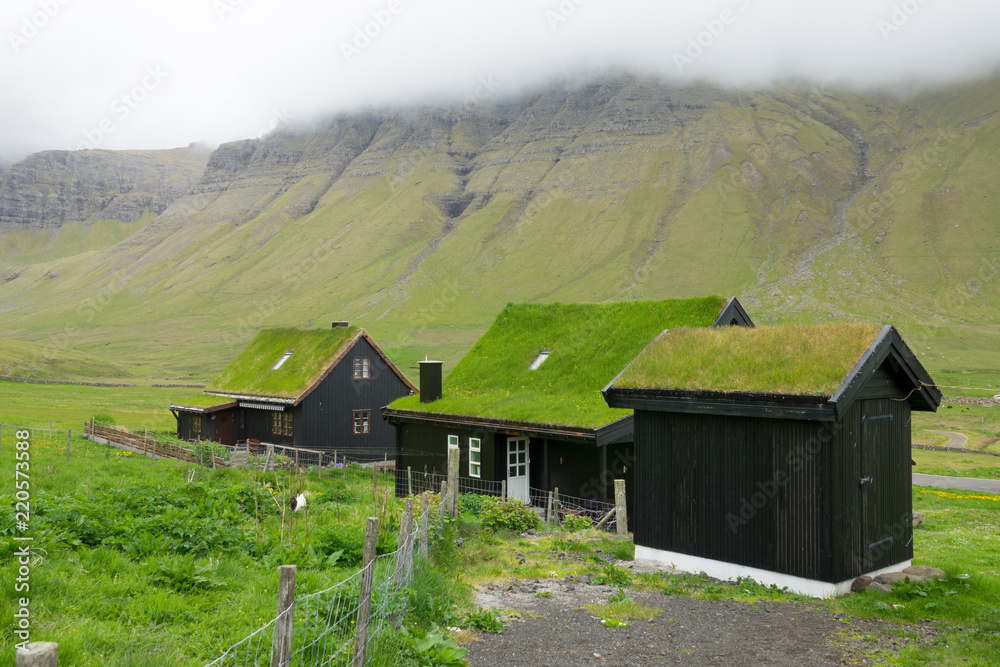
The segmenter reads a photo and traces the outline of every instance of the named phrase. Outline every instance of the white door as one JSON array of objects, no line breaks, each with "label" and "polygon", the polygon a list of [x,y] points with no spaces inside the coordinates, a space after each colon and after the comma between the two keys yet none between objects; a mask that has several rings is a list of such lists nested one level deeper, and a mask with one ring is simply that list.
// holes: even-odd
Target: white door
[{"label": "white door", "polygon": [[529,485],[529,469],[530,463],[528,445],[528,438],[508,439],[507,444],[507,489],[509,497],[519,499],[530,504]]}]

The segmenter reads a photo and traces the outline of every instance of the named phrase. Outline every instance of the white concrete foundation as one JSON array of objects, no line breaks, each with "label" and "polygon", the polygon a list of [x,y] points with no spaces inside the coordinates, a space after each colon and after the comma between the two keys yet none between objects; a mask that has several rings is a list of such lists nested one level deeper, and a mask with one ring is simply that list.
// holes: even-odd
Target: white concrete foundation
[{"label": "white concrete foundation", "polygon": [[[775,585],[780,588],[787,587],[789,591],[817,598],[831,597],[849,593],[854,578],[836,583],[814,580],[746,566],[636,545],[635,550],[635,560],[661,565],[678,571],[696,574],[703,572],[719,580],[734,581],[740,577],[750,578],[764,585]],[[910,559],[866,574],[873,577],[882,573],[900,571],[913,563]]]}]

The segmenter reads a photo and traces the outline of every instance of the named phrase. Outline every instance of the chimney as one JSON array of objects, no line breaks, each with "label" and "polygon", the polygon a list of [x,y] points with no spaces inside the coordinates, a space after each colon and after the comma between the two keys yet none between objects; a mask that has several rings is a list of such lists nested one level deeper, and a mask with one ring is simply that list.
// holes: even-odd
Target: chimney
[{"label": "chimney", "polygon": [[349,322],[347,321],[333,321],[332,324],[332,328],[345,328],[349,326]]},{"label": "chimney", "polygon": [[420,376],[419,381],[420,403],[429,403],[439,399],[442,395],[442,370],[443,362],[439,361],[424,360],[419,362]]}]

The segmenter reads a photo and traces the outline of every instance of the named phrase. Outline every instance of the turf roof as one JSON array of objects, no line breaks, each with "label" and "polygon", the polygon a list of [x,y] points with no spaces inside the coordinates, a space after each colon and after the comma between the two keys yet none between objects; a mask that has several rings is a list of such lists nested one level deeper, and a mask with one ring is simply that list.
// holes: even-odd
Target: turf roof
[{"label": "turf roof", "polygon": [[232,402],[232,399],[217,396],[209,394],[200,393],[187,396],[180,400],[171,401],[171,406],[183,406],[204,409],[227,404]]},{"label": "turf roof", "polygon": [[[305,392],[322,374],[337,357],[345,345],[352,340],[359,330],[352,326],[326,329],[307,330],[288,328],[265,329],[259,332],[234,361],[215,378],[206,391],[230,394],[261,396],[293,399]],[[271,368],[289,350],[292,354],[276,371]]]},{"label": "turf roof", "polygon": [[[486,333],[454,368],[444,383],[442,399],[422,405],[418,396],[402,397],[389,406],[393,409],[559,426],[598,428],[630,414],[630,410],[608,408],[600,390],[665,328],[711,326],[727,304],[725,298],[713,296],[705,298],[587,304],[509,304]],[[527,369],[544,349],[552,352],[536,371]]]},{"label": "turf roof", "polygon": [[766,325],[754,328],[680,329],[672,330],[653,344],[628,367],[614,384],[615,388],[638,388],[832,396],[880,332],[878,327],[862,323],[830,323],[826,324],[802,324]]}]

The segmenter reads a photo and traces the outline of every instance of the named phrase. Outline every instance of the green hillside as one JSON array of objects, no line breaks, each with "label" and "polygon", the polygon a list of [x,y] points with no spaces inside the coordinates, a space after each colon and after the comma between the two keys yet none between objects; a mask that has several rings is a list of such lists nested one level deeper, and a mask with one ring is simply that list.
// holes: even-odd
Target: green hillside
[{"label": "green hillside", "polygon": [[141,375],[175,381],[206,381],[227,365],[262,326],[316,327],[338,318],[366,328],[406,372],[425,353],[455,363],[509,302],[591,302],[737,294],[757,322],[843,319],[896,324],[938,381],[986,388],[1000,384],[1000,228],[995,183],[1000,175],[1000,76],[902,97],[878,93],[790,86],[761,90],[724,90],[700,83],[680,86],[642,78],[611,76],[599,80],[543,89],[472,109],[412,108],[338,116],[314,132],[226,144],[212,153],[200,181],[144,225],[63,230],[61,246],[44,245],[34,236],[0,236],[0,337],[43,342],[59,332],[64,347],[114,360]]}]

